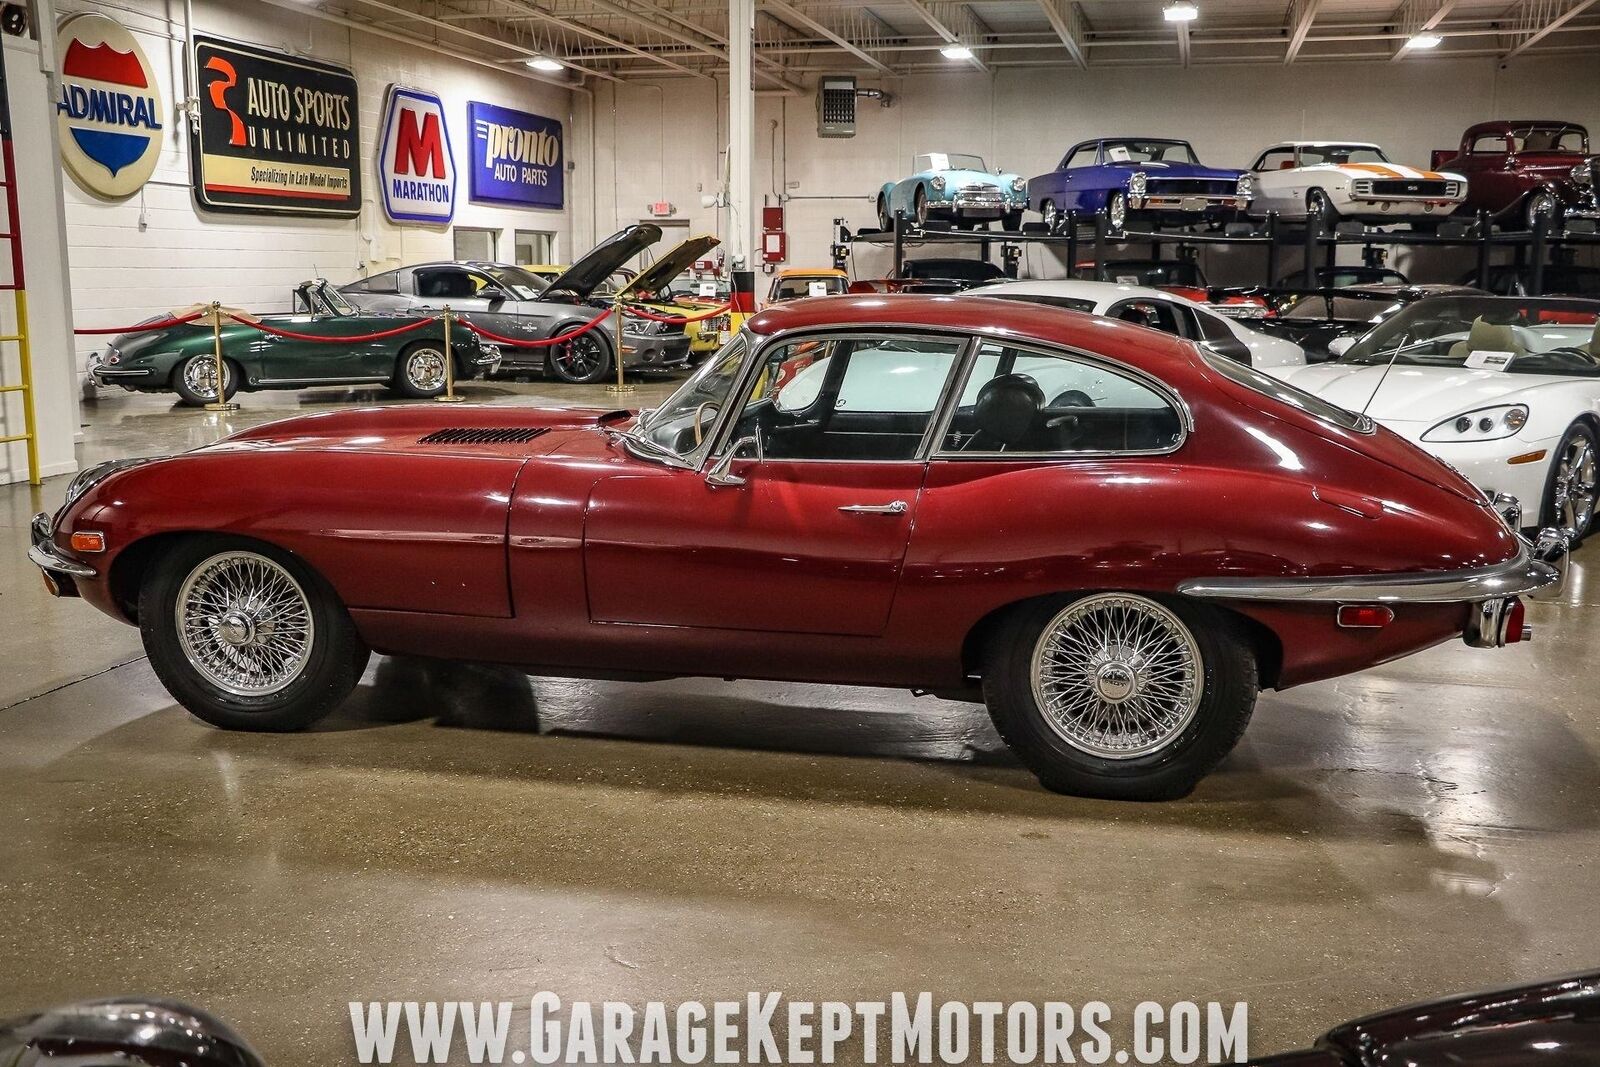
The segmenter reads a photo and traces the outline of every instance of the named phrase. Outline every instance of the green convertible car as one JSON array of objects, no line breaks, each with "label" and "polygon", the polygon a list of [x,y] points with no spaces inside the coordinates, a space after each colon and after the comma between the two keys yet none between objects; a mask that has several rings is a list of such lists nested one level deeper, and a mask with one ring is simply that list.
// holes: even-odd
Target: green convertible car
[{"label": "green convertible car", "polygon": [[[232,397],[237,390],[294,389],[323,385],[382,384],[406,397],[429,398],[445,391],[445,347],[442,321],[374,340],[366,336],[391,332],[422,316],[362,312],[325,280],[305,282],[295,290],[295,313],[259,316],[262,325],[304,337],[283,337],[244,323],[226,321],[221,330],[224,361],[224,398]],[[143,392],[176,392],[184,404],[200,406],[217,399],[213,327],[203,321],[117,336],[107,348],[90,356],[88,370],[95,383]],[[451,346],[458,381],[492,373],[501,362],[501,350],[457,323],[452,327]]]}]

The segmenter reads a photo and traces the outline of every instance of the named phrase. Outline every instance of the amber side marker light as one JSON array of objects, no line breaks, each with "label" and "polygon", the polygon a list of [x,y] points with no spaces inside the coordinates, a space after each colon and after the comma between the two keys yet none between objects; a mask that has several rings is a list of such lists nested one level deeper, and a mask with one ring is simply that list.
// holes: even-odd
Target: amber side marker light
[{"label": "amber side marker light", "polygon": [[1546,458],[1547,454],[1547,450],[1542,450],[1520,454],[1512,457],[1507,460],[1508,465],[1514,465],[1538,462]]},{"label": "amber side marker light", "polygon": [[90,531],[81,531],[72,533],[70,540],[70,547],[75,551],[87,553],[99,553],[105,551],[105,539],[103,533]]},{"label": "amber side marker light", "polygon": [[1381,629],[1394,620],[1394,614],[1391,608],[1381,605],[1344,604],[1338,607],[1336,617],[1338,626],[1347,629]]}]

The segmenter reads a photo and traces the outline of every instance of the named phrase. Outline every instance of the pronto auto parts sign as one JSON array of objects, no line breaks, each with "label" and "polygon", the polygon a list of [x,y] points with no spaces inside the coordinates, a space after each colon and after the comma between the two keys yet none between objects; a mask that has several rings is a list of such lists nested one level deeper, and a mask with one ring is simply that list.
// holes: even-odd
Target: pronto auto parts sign
[{"label": "pronto auto parts sign", "polygon": [[199,76],[199,131],[192,138],[192,164],[196,200],[206,209],[220,211],[315,216],[355,217],[359,212],[361,197],[357,82],[350,70],[248,44],[201,36],[196,39],[195,60]]},{"label": "pronto auto parts sign", "polygon": [[525,206],[560,209],[564,204],[562,127],[559,121],[518,110],[480,102],[469,102],[469,119],[472,130],[471,195],[474,199]]},{"label": "pronto auto parts sign", "polygon": [[444,225],[453,218],[456,189],[456,169],[443,104],[438,95],[396,85],[389,88],[384,113],[379,168],[385,212],[392,221]]},{"label": "pronto auto parts sign", "polygon": [[140,190],[151,177],[159,160],[164,134],[164,105],[150,61],[128,30],[105,15],[90,13],[71,16],[60,25],[57,46],[61,64],[57,117],[62,164],[87,192],[108,199],[122,199]]}]

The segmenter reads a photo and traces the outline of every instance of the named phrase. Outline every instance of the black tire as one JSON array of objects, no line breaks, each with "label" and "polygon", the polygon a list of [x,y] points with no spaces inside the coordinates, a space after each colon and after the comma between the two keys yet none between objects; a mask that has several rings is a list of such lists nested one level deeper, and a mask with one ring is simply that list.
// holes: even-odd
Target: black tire
[{"label": "black tire", "polygon": [[1123,192],[1117,191],[1110,194],[1107,200],[1106,212],[1108,225],[1113,232],[1120,232],[1125,228],[1127,220],[1127,199]]},{"label": "black tire", "polygon": [[[1598,490],[1595,483],[1600,441],[1594,431],[1585,423],[1575,422],[1567,430],[1553,456],[1541,507],[1541,525],[1553,526],[1566,530],[1574,547],[1583,540],[1594,526]],[[1576,478],[1569,476],[1564,468],[1570,464],[1577,467]]]},{"label": "black tire", "polygon": [[[144,646],[157,676],[179,703],[199,718],[219,728],[256,731],[293,731],[320,720],[349,695],[364,671],[370,654],[333,589],[298,558],[277,548],[247,539],[214,535],[197,535],[164,552],[148,571],[139,591],[139,623]],[[247,562],[269,574],[286,574],[300,591],[310,625],[301,661],[279,688],[251,693],[248,684],[230,690],[202,667],[207,647],[225,652],[224,626],[199,624],[189,652],[180,633],[179,600],[191,578],[203,583],[206,570],[228,559]],[[263,616],[258,609],[249,609],[250,621],[233,628],[236,634],[247,624],[250,635],[259,635],[262,622],[281,622],[283,615]]]},{"label": "black tire", "polygon": [[[611,343],[601,334],[601,327],[589,331],[561,344],[552,347],[549,362],[550,371],[560,380],[574,384],[593,384],[604,380],[613,370]],[[571,327],[563,327],[563,333]]]},{"label": "black tire", "polygon": [[919,186],[914,194],[914,217],[918,226],[926,226],[929,218],[929,211],[926,193],[923,187]]},{"label": "black tire", "polygon": [[[1215,608],[1190,602],[1158,600],[1132,594],[1112,593],[1041,601],[1018,608],[998,628],[986,646],[982,664],[984,698],[1000,736],[1048,790],[1080,796],[1132,800],[1163,800],[1183,797],[1234,748],[1247,726],[1255,704],[1259,686],[1254,650],[1235,620]],[[1190,680],[1198,679],[1200,694],[1188,717],[1173,724],[1173,733],[1148,752],[1107,757],[1072,742],[1048,720],[1035,694],[1032,663],[1046,631],[1073,610],[1091,611],[1098,605],[1113,610],[1130,604],[1141,613],[1154,606],[1151,617],[1176,620],[1180,627],[1169,632],[1186,634],[1199,659],[1189,658]],[[1133,683],[1129,674],[1113,681],[1127,682],[1134,694],[1149,681]],[[1102,673],[1115,666],[1102,663]]]},{"label": "black tire", "polygon": [[390,387],[400,395],[416,399],[425,399],[442,395],[445,391],[444,367],[445,353],[442,341],[422,340],[407,346],[399,355]]},{"label": "black tire", "polygon": [[887,196],[880,194],[877,201],[877,213],[880,231],[892,232],[894,222],[892,213],[889,209]]},{"label": "black tire", "polygon": [[[189,406],[200,407],[217,401],[215,393],[215,355],[210,353],[193,355],[179,362],[172,371],[171,386],[183,403]],[[226,357],[223,362],[224,383],[223,401],[231,400],[237,393],[241,376],[238,366]]]},{"label": "black tire", "polygon": [[1316,187],[1307,192],[1307,219],[1317,219],[1323,232],[1331,232],[1336,228],[1340,220],[1338,211],[1334,207],[1324,190]]},{"label": "black tire", "polygon": [[1001,220],[1001,230],[1009,232],[1015,232],[1020,230],[1023,218],[1023,212],[1019,210],[1004,213]]}]

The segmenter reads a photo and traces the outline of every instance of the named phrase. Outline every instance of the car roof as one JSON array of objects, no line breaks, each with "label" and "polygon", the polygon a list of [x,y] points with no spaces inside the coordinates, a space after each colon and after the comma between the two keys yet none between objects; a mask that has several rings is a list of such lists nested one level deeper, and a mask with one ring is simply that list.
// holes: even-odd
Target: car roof
[{"label": "car roof", "polygon": [[[757,335],[770,335],[791,330],[842,327],[928,329],[950,329],[991,335],[998,339],[1029,340],[1052,346],[1066,346],[1109,356],[1153,371],[1178,365],[1193,368],[1196,358],[1193,346],[1180,338],[1128,323],[1033,303],[966,294],[951,295],[875,294],[807,298],[774,304],[748,320],[747,328]],[[1158,293],[1162,298],[1177,299],[1172,294]]]},{"label": "car roof", "polygon": [[824,276],[844,278],[848,276],[845,271],[833,268],[786,268],[778,272],[777,278],[781,279],[800,276],[813,277],[820,277]]},{"label": "car roof", "polygon": [[1077,279],[1029,280],[1005,282],[984,286],[973,295],[991,295],[1002,293],[1012,296],[1050,296],[1093,301],[1098,308],[1122,299],[1158,299],[1188,303],[1185,299],[1170,292],[1150,287],[1105,281]]},{"label": "car roof", "polygon": [[1502,119],[1481,122],[1468,127],[1463,136],[1470,136],[1478,133],[1506,131],[1530,127],[1569,127],[1587,132],[1584,126],[1580,123],[1562,119],[1522,119],[1512,120]]}]

